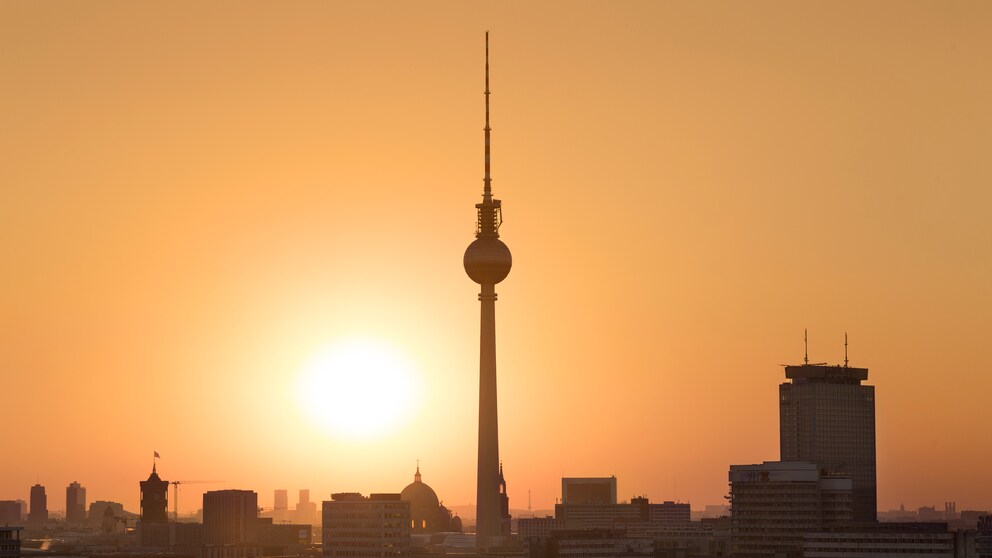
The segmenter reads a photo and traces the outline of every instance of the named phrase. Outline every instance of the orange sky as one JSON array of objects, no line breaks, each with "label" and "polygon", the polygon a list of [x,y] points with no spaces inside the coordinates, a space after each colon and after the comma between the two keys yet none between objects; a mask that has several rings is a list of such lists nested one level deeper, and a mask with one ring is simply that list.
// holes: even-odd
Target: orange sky
[{"label": "orange sky", "polygon": [[[36,479],[48,486],[51,509],[64,508],[64,486],[78,479],[91,500],[110,498],[138,510],[138,484],[157,449],[167,479],[224,479],[217,488],[253,488],[270,507],[273,488],[310,488],[318,501],[332,491],[400,491],[420,458],[425,479],[449,505],[474,502],[478,321],[477,289],[460,267],[482,188],[482,34],[492,31],[493,187],[505,204],[502,236],[514,254],[514,271],[496,290],[502,450],[512,507],[553,505],[563,475],[618,475],[620,496],[677,497],[697,505],[723,503],[728,465],[778,459],[778,364],[802,360],[802,328],[809,327],[812,361],[843,361],[843,334],[850,331],[852,364],[868,367],[876,390],[879,509],[958,502],[958,509],[992,508],[986,407],[992,386],[986,349],[992,325],[992,223],[991,4],[975,2],[778,3],[527,2],[22,2],[0,3],[0,254],[0,357],[6,422],[0,498],[26,498]],[[378,340],[409,356],[422,394],[410,419],[380,438],[357,442],[332,435],[304,415],[292,385],[305,360],[321,345],[356,336]],[[183,511],[199,507],[199,489],[183,491]]]}]

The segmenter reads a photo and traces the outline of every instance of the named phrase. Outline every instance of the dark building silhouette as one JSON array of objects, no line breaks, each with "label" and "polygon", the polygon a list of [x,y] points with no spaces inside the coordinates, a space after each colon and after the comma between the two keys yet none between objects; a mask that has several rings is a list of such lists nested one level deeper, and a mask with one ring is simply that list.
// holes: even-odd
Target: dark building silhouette
[{"label": "dark building silhouette", "polygon": [[11,526],[20,524],[21,520],[21,507],[19,502],[11,500],[7,501],[0,501],[0,526]]},{"label": "dark building silhouette", "polygon": [[142,524],[153,523],[164,523],[168,521],[168,515],[167,511],[168,501],[167,497],[169,482],[161,479],[156,470],[156,466],[153,464],[153,470],[147,480],[140,482],[140,515]]},{"label": "dark building silhouette", "polygon": [[785,367],[787,382],[780,384],[780,444],[782,461],[804,461],[816,463],[825,474],[850,476],[853,486],[853,515],[856,522],[875,522],[877,518],[874,386],[861,384],[868,379],[868,369],[849,367],[846,363],[842,366],[807,364]]},{"label": "dark building silhouette", "polygon": [[0,526],[0,558],[17,558],[21,556],[21,542],[20,535],[21,527],[16,527]]},{"label": "dark building silhouette", "polygon": [[562,482],[562,504],[582,505],[587,504],[599,505],[610,504],[617,504],[617,484],[616,477],[587,477],[573,478],[563,477]]},{"label": "dark building silhouette", "polygon": [[38,483],[30,488],[30,507],[28,519],[29,523],[36,525],[44,524],[48,519],[47,497],[45,487]]},{"label": "dark building silhouette", "polygon": [[297,556],[313,543],[312,534],[312,526],[305,524],[275,524],[272,518],[258,518],[258,543],[262,547],[264,556]]},{"label": "dark building silhouette", "polygon": [[322,552],[324,558],[387,558],[403,556],[410,553],[410,501],[402,500],[400,494],[372,494],[367,498],[358,493],[332,493],[332,500],[322,502]]},{"label": "dark building silhouette", "polygon": [[422,477],[418,465],[414,477],[414,482],[405,487],[400,494],[401,499],[410,503],[411,532],[416,533],[428,533],[456,531],[452,526],[452,513],[441,504],[434,490],[428,485],[422,481]]},{"label": "dark building silhouette", "polygon": [[852,483],[850,478],[824,475],[817,464],[808,462],[766,462],[752,465],[731,465],[729,474],[734,552],[740,555],[769,556],[801,555],[805,533],[821,531],[828,528],[849,525],[852,519]]},{"label": "dark building silhouette", "polygon": [[204,543],[208,545],[236,545],[253,544],[257,542],[258,511],[257,493],[249,490],[221,490],[206,492],[203,496],[203,517]]},{"label": "dark building silhouette", "polygon": [[86,489],[80,485],[79,481],[73,481],[66,489],[66,523],[78,525],[85,523],[86,518]]},{"label": "dark building silhouette", "polygon": [[486,38],[485,91],[486,121],[484,131],[485,142],[483,201],[477,205],[476,239],[466,250],[463,260],[464,267],[470,278],[481,286],[479,297],[481,305],[480,374],[477,489],[476,542],[479,547],[498,546],[501,541],[503,519],[499,467],[496,358],[495,333],[495,285],[503,280],[509,273],[512,263],[510,251],[499,238],[498,230],[502,222],[501,201],[492,197],[490,166],[489,81],[488,32]]},{"label": "dark building silhouette", "polygon": [[502,462],[500,463],[499,470],[499,493],[501,525],[501,535],[505,537],[509,537],[511,533],[511,516],[509,510],[509,505],[506,482],[503,470]]}]

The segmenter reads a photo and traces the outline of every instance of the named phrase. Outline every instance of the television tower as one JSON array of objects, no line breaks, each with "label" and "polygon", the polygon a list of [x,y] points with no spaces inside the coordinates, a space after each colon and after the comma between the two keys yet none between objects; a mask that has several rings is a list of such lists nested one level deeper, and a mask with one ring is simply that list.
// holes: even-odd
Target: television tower
[{"label": "television tower", "polygon": [[490,168],[489,76],[488,31],[486,37],[485,92],[485,114],[484,187],[482,203],[476,204],[477,214],[476,239],[466,249],[463,262],[468,276],[482,287],[478,298],[481,303],[480,371],[476,536],[476,546],[482,548],[497,545],[502,532],[502,517],[500,495],[500,464],[498,446],[497,394],[495,332],[495,285],[507,277],[512,263],[511,253],[505,244],[499,240],[498,230],[502,222],[500,200],[492,198]]}]

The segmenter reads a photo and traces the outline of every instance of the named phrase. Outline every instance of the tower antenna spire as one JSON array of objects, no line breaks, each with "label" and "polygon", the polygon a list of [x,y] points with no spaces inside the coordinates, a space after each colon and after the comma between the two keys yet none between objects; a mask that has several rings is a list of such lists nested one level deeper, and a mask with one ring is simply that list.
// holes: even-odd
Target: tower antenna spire
[{"label": "tower antenna spire", "polygon": [[491,186],[490,161],[490,98],[489,75],[489,32],[486,30],[485,37],[485,125],[484,131],[485,135],[484,172],[484,201],[488,201],[492,199]]},{"label": "tower antenna spire", "polygon": [[808,353],[808,330],[804,327],[804,364],[807,365],[809,364]]},{"label": "tower antenna spire", "polygon": [[845,344],[844,342],[845,350],[845,359],[844,364],[845,368],[848,367],[848,335],[846,331],[845,333]]}]

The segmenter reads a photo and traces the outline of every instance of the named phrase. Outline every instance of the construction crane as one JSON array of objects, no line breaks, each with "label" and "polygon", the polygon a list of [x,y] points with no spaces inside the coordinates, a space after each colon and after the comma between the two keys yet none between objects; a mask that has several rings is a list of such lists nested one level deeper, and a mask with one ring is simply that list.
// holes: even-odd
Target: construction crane
[{"label": "construction crane", "polygon": [[184,481],[169,481],[173,486],[173,495],[174,513],[173,511],[174,521],[178,522],[178,504],[179,484],[211,484],[222,483],[225,481],[191,481],[188,480]]}]

